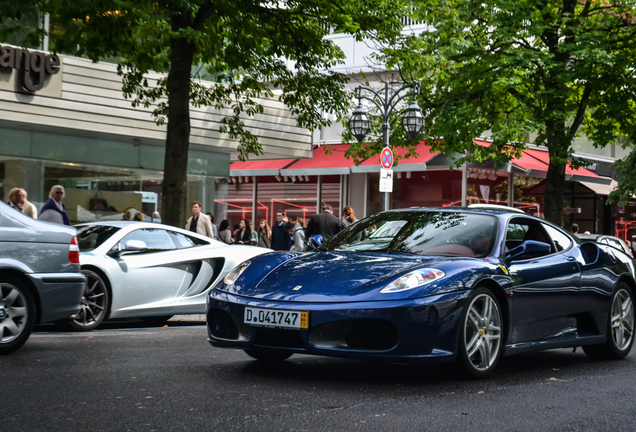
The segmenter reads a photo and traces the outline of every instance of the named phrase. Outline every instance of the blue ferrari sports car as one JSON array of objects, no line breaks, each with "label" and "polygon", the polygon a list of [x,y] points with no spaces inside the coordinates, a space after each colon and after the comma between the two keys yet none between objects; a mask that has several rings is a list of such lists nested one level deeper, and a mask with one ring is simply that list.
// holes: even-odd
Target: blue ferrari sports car
[{"label": "blue ferrari sports car", "polygon": [[254,257],[230,271],[213,289],[207,299],[208,338],[212,346],[245,350],[251,357],[265,361],[282,361],[297,353],[404,363],[455,361],[468,376],[479,378],[491,373],[502,356],[531,351],[580,346],[591,357],[617,359],[627,356],[634,341],[634,296],[636,285],[633,260],[627,254],[606,245],[581,241],[547,221],[509,209],[423,208],[382,212],[353,224],[310,253],[274,252]]}]

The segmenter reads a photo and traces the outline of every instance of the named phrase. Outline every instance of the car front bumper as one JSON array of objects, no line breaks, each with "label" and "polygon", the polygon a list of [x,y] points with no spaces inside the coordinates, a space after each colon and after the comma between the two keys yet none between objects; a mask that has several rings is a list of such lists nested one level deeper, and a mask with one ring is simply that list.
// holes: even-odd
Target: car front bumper
[{"label": "car front bumper", "polygon": [[[285,301],[268,301],[237,296],[229,293],[213,290],[209,296],[206,316],[209,342],[216,347],[250,350],[271,350],[349,358],[386,361],[401,363],[447,362],[455,359],[458,336],[458,323],[469,291],[461,291],[409,300],[336,303],[300,303]],[[244,307],[252,307],[288,311],[307,311],[309,315],[309,325],[307,329],[285,329],[257,326],[244,323]]]},{"label": "car front bumper", "polygon": [[36,288],[41,305],[38,324],[42,324],[66,318],[78,312],[80,308],[83,295],[85,290],[86,280],[85,276],[80,273],[32,273],[27,275]]}]

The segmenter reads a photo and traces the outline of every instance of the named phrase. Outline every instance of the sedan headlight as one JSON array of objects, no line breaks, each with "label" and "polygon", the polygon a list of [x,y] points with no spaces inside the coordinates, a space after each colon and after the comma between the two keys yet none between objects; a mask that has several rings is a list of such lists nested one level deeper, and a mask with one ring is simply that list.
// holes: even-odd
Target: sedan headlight
[{"label": "sedan headlight", "polygon": [[440,270],[431,268],[425,268],[413,271],[399,278],[381,290],[380,293],[394,293],[412,289],[428,284],[445,276],[444,272]]},{"label": "sedan headlight", "polygon": [[250,261],[245,261],[233,269],[225,276],[224,280],[225,284],[230,285],[232,285],[244,271],[251,263]]}]

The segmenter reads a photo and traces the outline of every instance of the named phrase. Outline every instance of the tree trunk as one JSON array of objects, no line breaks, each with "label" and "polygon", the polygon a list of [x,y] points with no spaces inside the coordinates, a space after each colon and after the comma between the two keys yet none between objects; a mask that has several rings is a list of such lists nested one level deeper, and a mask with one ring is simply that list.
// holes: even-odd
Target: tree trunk
[{"label": "tree trunk", "polygon": [[563,222],[563,196],[565,188],[565,165],[561,166],[554,162],[557,158],[557,152],[554,145],[549,145],[550,162],[546,178],[544,197],[544,211],[545,219],[561,227]]},{"label": "tree trunk", "polygon": [[187,217],[187,173],[190,127],[190,118],[189,109],[191,68],[194,52],[194,45],[189,43],[184,39],[172,39],[170,58],[171,64],[168,79],[168,116],[167,135],[165,153],[163,191],[163,223],[184,228]]}]

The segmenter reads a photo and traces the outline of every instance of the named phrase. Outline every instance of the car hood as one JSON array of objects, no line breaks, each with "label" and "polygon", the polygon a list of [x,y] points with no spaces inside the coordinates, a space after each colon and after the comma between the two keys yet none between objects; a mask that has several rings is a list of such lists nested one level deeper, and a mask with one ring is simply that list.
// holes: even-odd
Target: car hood
[{"label": "car hood", "polygon": [[[476,267],[493,267],[482,260],[461,258],[432,257],[398,254],[335,252],[319,252],[301,255],[287,253],[269,254],[253,258],[250,265],[233,286],[218,288],[246,297],[283,301],[328,302],[393,300],[418,297],[462,289],[466,287],[463,279],[456,277],[461,273]],[[445,277],[434,283],[419,288],[397,293],[383,294],[379,291],[393,281],[412,270],[423,267],[431,267],[442,269],[446,273]],[[474,277],[478,272],[470,271]]]}]

